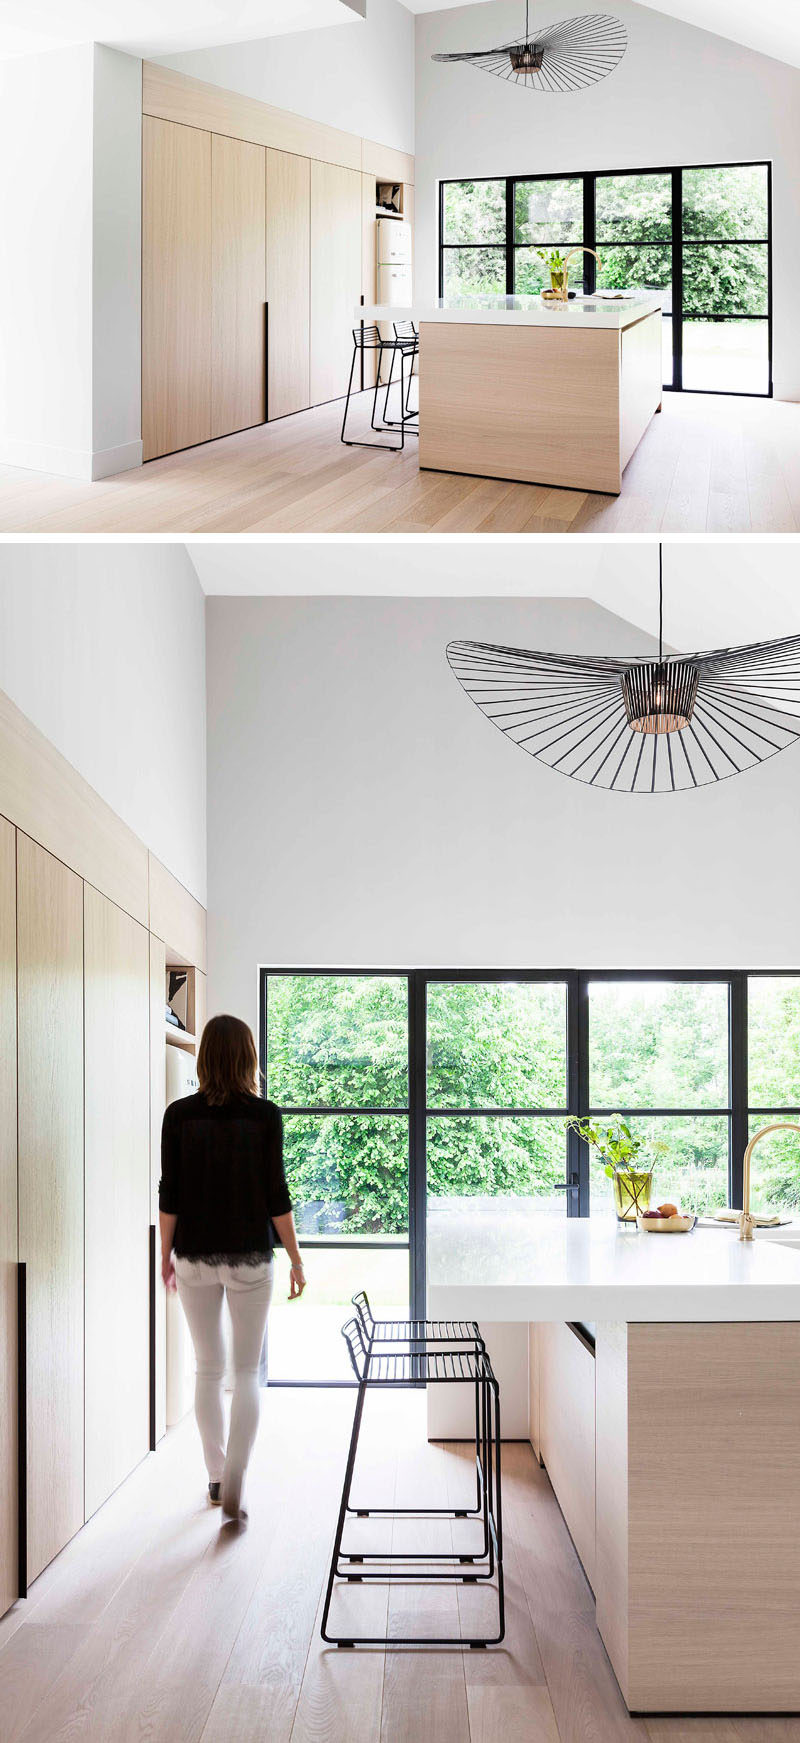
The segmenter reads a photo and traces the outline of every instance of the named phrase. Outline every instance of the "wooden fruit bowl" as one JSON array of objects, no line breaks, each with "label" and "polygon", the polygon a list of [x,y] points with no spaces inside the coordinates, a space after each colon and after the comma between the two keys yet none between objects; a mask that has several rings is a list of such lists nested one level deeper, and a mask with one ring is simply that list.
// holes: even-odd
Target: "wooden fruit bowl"
[{"label": "wooden fruit bowl", "polygon": [[696,1215],[692,1213],[686,1215],[678,1214],[666,1217],[646,1217],[640,1214],[636,1217],[639,1231],[646,1232],[672,1234],[689,1233],[694,1228],[697,1220]]}]

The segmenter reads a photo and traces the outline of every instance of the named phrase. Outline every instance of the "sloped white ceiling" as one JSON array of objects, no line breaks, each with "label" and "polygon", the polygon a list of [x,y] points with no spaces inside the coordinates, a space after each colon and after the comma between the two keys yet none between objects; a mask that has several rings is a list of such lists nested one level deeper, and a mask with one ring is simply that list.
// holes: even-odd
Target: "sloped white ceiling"
[{"label": "sloped white ceiling", "polygon": [[[646,631],[657,631],[657,546],[653,541],[591,542],[538,539],[495,543],[487,541],[331,541],[189,544],[187,548],[205,593],[220,595],[289,595],[586,597]],[[791,541],[737,541],[702,544],[681,541],[664,545],[665,641],[676,650],[697,651],[800,632],[800,551]]]},{"label": "sloped white ceiling", "polygon": [[[800,0],[728,0],[638,0],[639,4],[707,30],[794,65],[800,65]],[[418,14],[453,9],[458,6],[481,3],[481,0],[402,0],[409,11]],[[531,10],[533,18],[549,23],[559,14],[557,0],[533,0]],[[575,0],[562,0],[561,16],[567,16],[583,9]],[[614,12],[613,0],[603,0],[604,9]],[[520,4],[520,16],[524,21],[524,6]]]},{"label": "sloped white ceiling", "polygon": [[359,15],[348,0],[0,0],[0,57],[39,51],[92,40],[145,57],[256,39],[308,29],[359,22]]}]

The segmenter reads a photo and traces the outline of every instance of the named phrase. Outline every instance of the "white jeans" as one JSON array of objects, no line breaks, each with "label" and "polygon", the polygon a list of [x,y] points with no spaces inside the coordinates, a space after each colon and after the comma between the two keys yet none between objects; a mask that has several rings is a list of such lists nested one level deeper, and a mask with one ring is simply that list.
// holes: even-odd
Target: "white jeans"
[{"label": "white jeans", "polygon": [[[266,1261],[258,1265],[215,1265],[178,1257],[175,1264],[178,1294],[189,1326],[196,1358],[195,1411],[210,1482],[222,1482],[222,1503],[234,1513],[239,1507],[245,1473],[258,1427],[260,1404],[258,1377],[260,1355],[273,1287],[273,1261]],[[227,1450],[224,1444],[223,1383],[227,1361],[222,1316],[223,1296],[227,1296],[232,1325],[234,1382]]]}]

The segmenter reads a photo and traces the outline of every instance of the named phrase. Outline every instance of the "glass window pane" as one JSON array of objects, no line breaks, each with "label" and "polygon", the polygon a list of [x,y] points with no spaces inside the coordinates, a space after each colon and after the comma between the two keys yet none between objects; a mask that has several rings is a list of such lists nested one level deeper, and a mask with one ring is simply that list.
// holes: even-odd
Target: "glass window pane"
[{"label": "glass window pane", "polygon": [[427,1125],[427,1177],[429,1198],[463,1198],[490,1201],[499,1197],[552,1198],[563,1215],[566,1195],[552,1191],[556,1183],[566,1180],[566,1133],[563,1119],[474,1115],[447,1117],[429,1117]]},{"label": "glass window pane", "polygon": [[602,263],[597,272],[597,288],[612,289],[650,289],[664,292],[663,310],[671,314],[672,306],[671,274],[672,270],[671,250],[666,247],[636,247],[632,246],[605,247],[598,245]]},{"label": "glass window pane", "polygon": [[[516,247],[515,252],[515,274],[514,287],[517,294],[539,294],[543,288],[551,288],[550,270],[548,264],[540,258],[538,250],[532,247]],[[568,265],[569,289],[580,295],[584,287],[583,256],[575,255]],[[554,241],[552,247],[565,255],[573,244]]]},{"label": "glass window pane", "polygon": [[688,389],[766,395],[769,389],[769,342],[767,321],[687,321],[683,322],[683,386]]},{"label": "glass window pane", "polygon": [[427,993],[427,1100],[429,1107],[566,1107],[566,988],[564,983],[443,983],[430,984]]},{"label": "glass window pane", "polygon": [[447,244],[458,243],[505,243],[505,208],[506,184],[504,179],[493,181],[445,182],[443,192],[443,218],[444,232],[442,240]]},{"label": "glass window pane", "polygon": [[281,1248],[275,1252],[275,1279],[266,1337],[266,1369],[268,1381],[339,1381],[355,1379],[341,1328],[354,1311],[350,1299],[359,1289],[365,1289],[376,1317],[409,1317],[409,1248],[367,1250],[342,1247],[341,1251],[304,1247],[307,1288],[300,1300],[289,1301],[289,1269],[286,1255]]},{"label": "glass window pane", "polygon": [[728,1107],[728,990],[724,983],[632,982],[593,982],[590,987],[590,1104],[594,1108]]},{"label": "glass window pane", "polygon": [[267,1014],[267,1094],[281,1106],[408,1106],[408,983],[404,977],[362,976],[278,976],[269,976]]},{"label": "glass window pane", "polygon": [[748,1099],[751,1106],[800,1106],[800,977],[755,976],[748,979]]},{"label": "glass window pane", "polygon": [[692,245],[684,248],[684,308],[688,314],[723,315],[766,315],[768,311],[768,250],[766,245],[713,245]]},{"label": "glass window pane", "polygon": [[462,298],[467,299],[482,296],[503,297],[506,293],[505,249],[485,248],[444,248],[443,253],[444,272],[443,289],[445,300],[450,303]]},{"label": "glass window pane", "polygon": [[[751,1156],[751,1209],[755,1214],[786,1213],[795,1216],[800,1209],[800,1132],[774,1132],[759,1142]],[[800,1124],[800,1115],[777,1114],[750,1115],[749,1132],[750,1138],[760,1129],[775,1120],[796,1118]]]},{"label": "glass window pane", "polygon": [[581,177],[553,180],[526,180],[516,182],[514,194],[515,243],[556,246],[559,240],[572,246],[583,240],[583,182]]},{"label": "glass window pane", "polygon": [[[699,1115],[690,1117],[637,1116],[631,1123],[634,1134],[646,1136],[649,1148],[640,1155],[654,1170],[652,1208],[666,1201],[674,1202],[681,1209],[703,1215],[728,1203],[729,1124],[727,1116],[713,1117]],[[590,1181],[590,1203],[593,1213],[614,1214],[611,1183],[592,1153]]]},{"label": "glass window pane", "polygon": [[671,241],[672,211],[671,175],[667,174],[649,175],[621,175],[597,178],[596,187],[596,231],[599,252],[603,252],[602,244],[628,240],[652,243]]},{"label": "glass window pane", "polygon": [[405,1233],[408,1228],[408,1117],[369,1115],[284,1115],[284,1151],[286,1174],[300,1235]]},{"label": "glass window pane", "polygon": [[685,237],[695,237],[707,240],[734,238],[766,239],[768,231],[767,167],[762,165],[728,167],[706,167],[683,170],[683,233]]}]

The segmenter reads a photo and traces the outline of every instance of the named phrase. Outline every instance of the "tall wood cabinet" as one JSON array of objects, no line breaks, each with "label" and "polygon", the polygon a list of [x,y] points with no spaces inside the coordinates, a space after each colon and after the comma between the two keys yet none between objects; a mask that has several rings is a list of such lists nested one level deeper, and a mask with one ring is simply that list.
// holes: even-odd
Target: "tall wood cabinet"
[{"label": "tall wood cabinet", "polygon": [[17,1481],[17,1112],[16,1059],[16,898],[15,829],[0,817],[0,1402],[0,1616],[18,1596]]},{"label": "tall wood cabinet", "polygon": [[354,312],[361,294],[362,216],[362,186],[360,173],[340,166],[314,161],[311,166],[311,348],[310,379],[312,405],[342,396],[346,392],[353,351]]},{"label": "tall wood cabinet", "polygon": [[266,175],[265,152],[259,145],[211,134],[212,191],[211,196],[211,290],[212,312],[211,339],[212,437],[218,437],[266,420],[266,324],[265,313]]},{"label": "tall wood cabinet", "polygon": [[310,214],[311,160],[278,150],[266,150],[266,291],[269,316],[268,415],[272,420],[310,406]]},{"label": "tall wood cabinet", "polygon": [[149,1446],[149,1275],[150,1163],[149,936],[145,929],[91,886],[84,885],[85,1097],[85,1512],[88,1519],[146,1453]]},{"label": "tall wood cabinet", "polygon": [[[352,357],[352,332],[360,299],[375,300],[376,182],[386,180],[403,184],[404,210],[413,211],[413,158],[161,67],[145,65],[143,77],[143,447],[145,460],[345,396]],[[365,357],[364,385],[374,380],[374,357]],[[353,385],[362,386],[359,367]]]},{"label": "tall wood cabinet", "polygon": [[204,441],[211,437],[211,134],[145,115],[143,122],[142,416],[143,454],[145,460]]},{"label": "tall wood cabinet", "polygon": [[19,1256],[27,1271],[27,1578],[33,1579],[81,1526],[84,1520],[84,1220],[83,1133],[84,1068],[83,1037],[83,883],[77,875],[22,833],[17,836],[18,1150]]}]

